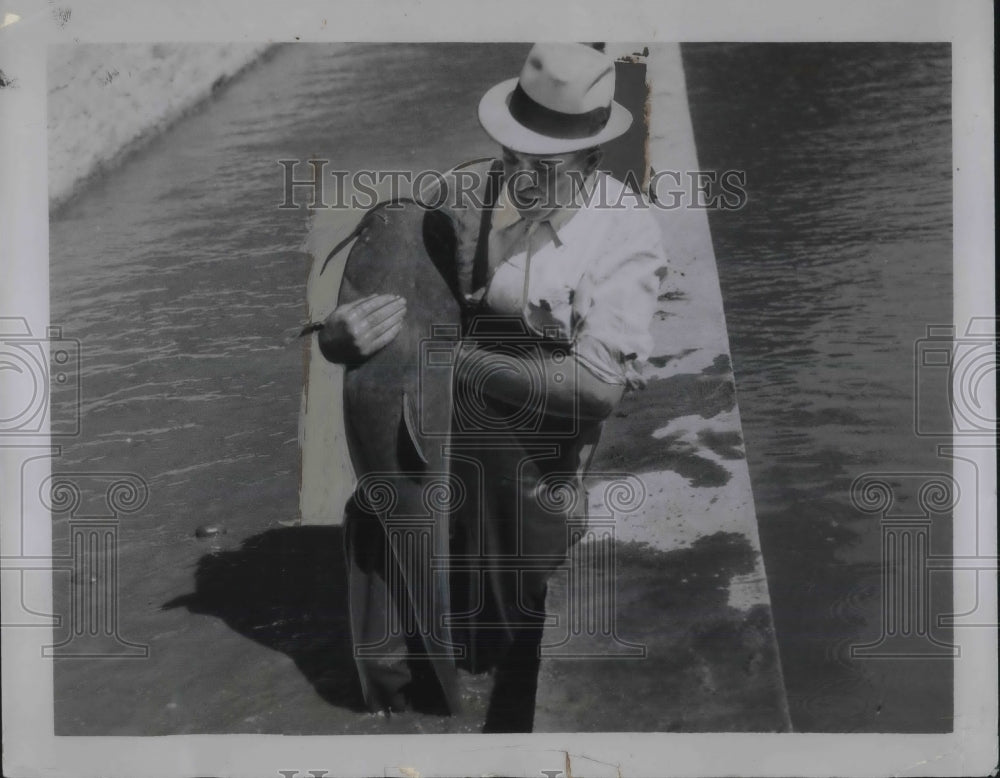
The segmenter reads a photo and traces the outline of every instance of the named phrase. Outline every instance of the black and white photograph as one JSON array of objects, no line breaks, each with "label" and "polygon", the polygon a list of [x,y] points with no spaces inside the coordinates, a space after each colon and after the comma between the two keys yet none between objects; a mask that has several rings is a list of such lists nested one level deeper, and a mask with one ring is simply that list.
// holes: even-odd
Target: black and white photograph
[{"label": "black and white photograph", "polygon": [[534,19],[524,3],[459,18],[447,2],[386,17],[340,4],[303,4],[280,20],[259,6],[242,21],[185,3],[174,20],[50,4],[0,15],[0,124],[3,134],[3,284],[0,317],[5,775],[976,775],[996,770],[996,319],[994,302],[992,37],[987,3],[918,3],[911,19],[851,2],[856,33],[825,4],[772,4],[773,25],[722,3],[703,7],[635,4],[628,19],[589,2],[578,20],[563,3]]}]

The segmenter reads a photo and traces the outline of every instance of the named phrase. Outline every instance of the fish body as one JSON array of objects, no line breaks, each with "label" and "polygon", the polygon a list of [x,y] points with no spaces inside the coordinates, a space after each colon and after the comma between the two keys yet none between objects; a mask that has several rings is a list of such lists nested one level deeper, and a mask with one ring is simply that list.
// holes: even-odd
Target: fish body
[{"label": "fish body", "polygon": [[[350,455],[357,479],[355,521],[379,521],[382,532],[347,535],[370,539],[348,547],[352,562],[352,616],[358,668],[368,705],[380,708],[379,676],[395,677],[387,667],[400,660],[388,649],[380,654],[378,634],[383,623],[403,625],[410,656],[422,655],[438,684],[448,712],[456,713],[460,706],[450,632],[443,616],[448,612],[449,493],[454,494],[445,450],[451,415],[451,369],[439,362],[427,369],[427,344],[442,345],[442,331],[457,344],[461,313],[449,262],[448,219],[411,201],[382,204],[368,212],[352,235],[355,240],[346,261],[338,305],[375,294],[396,294],[407,300],[406,320],[399,334],[387,345],[360,364],[349,366],[344,373],[344,416]],[[385,552],[370,548],[373,537],[383,539]]]}]

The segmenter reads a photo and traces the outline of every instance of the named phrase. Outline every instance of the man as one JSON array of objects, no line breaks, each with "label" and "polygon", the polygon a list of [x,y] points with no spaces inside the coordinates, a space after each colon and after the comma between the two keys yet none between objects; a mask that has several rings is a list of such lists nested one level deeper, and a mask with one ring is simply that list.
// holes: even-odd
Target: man
[{"label": "man", "polygon": [[[484,130],[501,145],[501,159],[454,171],[434,199],[438,204],[427,239],[449,267],[451,286],[462,307],[463,341],[455,359],[452,434],[447,446],[451,470],[462,480],[467,497],[452,515],[452,602],[449,615],[462,662],[473,672],[494,670],[496,680],[484,731],[531,731],[548,579],[569,553],[572,526],[585,523],[587,499],[582,480],[600,434],[602,421],[612,412],[626,387],[640,381],[636,365],[648,356],[660,273],[665,266],[658,228],[635,194],[600,170],[602,144],[623,134],[632,123],[628,111],[614,100],[615,64],[601,52],[582,44],[539,44],[533,47],[519,76],[496,85],[480,101],[479,118]],[[406,300],[393,296],[373,295],[335,309],[319,331],[320,349],[330,361],[357,364],[391,343],[406,324]]]}]

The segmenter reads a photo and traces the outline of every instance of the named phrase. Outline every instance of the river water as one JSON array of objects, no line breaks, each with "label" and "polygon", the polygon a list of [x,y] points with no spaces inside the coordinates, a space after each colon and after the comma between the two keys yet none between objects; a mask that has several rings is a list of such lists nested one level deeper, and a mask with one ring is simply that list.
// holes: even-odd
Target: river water
[{"label": "river water", "polygon": [[[885,479],[900,484],[908,473],[951,472],[951,464],[936,455],[937,440],[915,436],[915,345],[930,325],[948,324],[952,318],[950,51],[947,45],[685,45],[684,58],[700,165],[707,170],[746,170],[747,206],[738,211],[710,211],[710,225],[719,269],[748,458],[792,718],[800,731],[950,731],[951,664],[944,659],[851,659],[850,646],[876,641],[882,630],[879,516],[858,511],[850,501],[850,483],[864,473],[897,473]],[[930,533],[934,552],[947,555],[952,540],[949,516],[939,515]],[[934,580],[931,595],[938,613],[950,612],[949,582]],[[920,429],[948,427],[939,404]]]},{"label": "river water", "polygon": [[[945,47],[689,45],[683,50],[702,169],[746,169],[749,201],[743,210],[710,214],[778,636],[795,728],[814,731],[937,731],[950,729],[950,662],[850,659],[849,645],[877,639],[880,628],[880,523],[850,506],[850,481],[865,471],[941,471],[933,446],[913,437],[913,346],[926,325],[951,321],[951,281],[949,52]],[[184,592],[206,547],[192,536],[196,526],[214,524],[244,538],[297,519],[297,428],[304,362],[295,335],[304,315],[306,211],[278,209],[284,195],[280,159],[328,158],[331,169],[443,167],[494,152],[468,110],[497,79],[519,70],[526,46],[282,46],[209,102],[54,214],[50,225],[52,320],[82,344],[82,434],[66,443],[58,468],[137,472],[149,482],[151,502],[120,529],[121,612],[152,613],[164,588]],[[83,713],[59,716],[58,699],[70,700],[83,680],[57,663],[57,719],[66,734],[88,730]],[[106,731],[128,731],[129,713],[107,713]],[[935,548],[948,549],[946,517],[935,528]],[[454,87],[445,95],[426,86],[442,76]],[[134,696],[127,674],[106,683]],[[66,545],[65,521],[54,528],[57,551]]]}]

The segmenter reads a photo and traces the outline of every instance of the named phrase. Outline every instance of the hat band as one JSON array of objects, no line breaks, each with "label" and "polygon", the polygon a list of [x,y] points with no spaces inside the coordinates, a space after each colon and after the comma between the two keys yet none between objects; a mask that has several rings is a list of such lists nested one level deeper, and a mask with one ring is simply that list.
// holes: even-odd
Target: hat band
[{"label": "hat band", "polygon": [[596,108],[580,114],[571,114],[553,110],[539,103],[529,96],[518,83],[510,96],[508,107],[513,118],[529,130],[549,137],[563,139],[577,139],[596,135],[606,126],[610,113],[610,106]]}]

